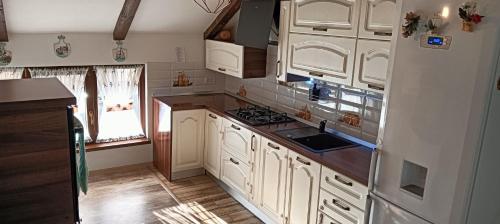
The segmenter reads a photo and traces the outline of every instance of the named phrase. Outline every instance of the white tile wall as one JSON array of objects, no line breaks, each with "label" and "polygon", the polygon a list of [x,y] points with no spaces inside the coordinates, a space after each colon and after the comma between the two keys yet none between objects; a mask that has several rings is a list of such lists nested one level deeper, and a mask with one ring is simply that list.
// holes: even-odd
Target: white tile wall
[{"label": "white tile wall", "polygon": [[[318,101],[310,101],[308,93],[312,82],[306,82],[288,83],[289,86],[282,85],[277,82],[274,74],[275,70],[275,64],[268,58],[268,63],[267,76],[264,78],[244,80],[228,76],[225,77],[225,91],[232,93],[237,93],[241,85],[244,85],[247,92],[247,97],[253,101],[262,103],[293,115],[297,113],[300,109],[307,105],[312,114],[312,123],[318,123],[322,120],[328,120],[327,127],[338,130],[375,144],[378,133],[378,127],[382,102],[382,95],[350,87],[341,86],[333,83],[320,82],[321,85],[330,90],[329,97]],[[358,114],[361,119],[361,127],[354,127],[343,123],[338,119],[346,112],[350,112]],[[270,57],[276,57],[272,53]]]}]

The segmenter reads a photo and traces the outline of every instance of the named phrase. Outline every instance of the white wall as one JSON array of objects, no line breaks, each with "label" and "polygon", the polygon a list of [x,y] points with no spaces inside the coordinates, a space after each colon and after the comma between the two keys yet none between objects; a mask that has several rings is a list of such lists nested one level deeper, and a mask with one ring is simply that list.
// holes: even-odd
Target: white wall
[{"label": "white wall", "polygon": [[[497,38],[499,34],[500,5],[498,0],[479,0],[480,12],[486,16],[485,22],[477,26],[475,33],[466,33],[460,30],[461,21],[457,14],[458,7],[465,1],[459,0],[439,0],[411,1],[403,0],[403,19],[406,12],[417,10],[431,15],[440,11],[443,6],[450,6],[450,19],[446,21],[448,25],[444,30],[444,34],[453,36],[453,42],[450,50],[432,50],[419,47],[419,42],[411,38],[405,39],[398,35],[393,72],[389,92],[387,120],[382,141],[382,150],[399,152],[401,157],[428,168],[429,173],[423,202],[405,202],[405,207],[418,208],[418,214],[436,223],[462,223],[468,187],[471,180],[470,175],[474,154],[477,149],[478,135],[485,102],[489,79],[498,47]],[[398,181],[380,177],[385,181]]]},{"label": "white wall", "polygon": [[[194,69],[197,76],[203,76],[206,70],[202,67],[204,60],[204,41],[200,35],[141,34],[129,34],[124,42],[124,47],[128,49],[128,59],[122,63],[116,63],[112,58],[112,48],[116,47],[111,34],[66,34],[66,41],[71,44],[71,55],[66,58],[59,58],[54,54],[53,45],[58,41],[57,34],[10,34],[7,49],[13,52],[13,60],[9,66],[57,66],[90,65],[129,64],[139,64],[167,65],[178,70],[187,70],[188,76]],[[148,162],[152,161],[152,144],[98,151],[88,153],[88,165],[91,170],[101,169],[126,165]],[[148,77],[147,85],[155,88],[148,88],[148,104],[146,108],[150,108],[150,95],[162,95],[161,92],[157,94],[156,90],[169,89],[172,70],[153,73],[153,80]],[[170,63],[176,61],[176,47],[184,47],[186,58],[186,64]],[[208,76],[214,76],[214,73],[207,73]],[[161,84],[159,80],[167,80]]]},{"label": "white wall", "polygon": [[53,48],[53,44],[58,42],[57,36],[60,34],[11,34],[6,48],[12,51],[13,55],[12,63],[8,66],[28,66],[83,65],[110,64],[127,64],[153,62],[176,62],[175,47],[184,47],[186,54],[186,62],[203,61],[204,43],[201,35],[181,35],[159,34],[129,34],[124,42],[124,47],[128,49],[128,59],[122,63],[116,63],[112,58],[112,50],[115,46],[115,42],[113,41],[112,34],[65,34],[67,42],[71,44],[71,55],[66,58],[60,58],[55,55]]}]

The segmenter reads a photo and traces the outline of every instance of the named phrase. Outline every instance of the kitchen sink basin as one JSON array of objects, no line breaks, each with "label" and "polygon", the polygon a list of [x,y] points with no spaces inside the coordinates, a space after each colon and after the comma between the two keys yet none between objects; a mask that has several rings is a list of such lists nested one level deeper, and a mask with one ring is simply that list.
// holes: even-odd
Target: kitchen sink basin
[{"label": "kitchen sink basin", "polygon": [[315,152],[323,152],[343,149],[349,147],[356,145],[356,144],[346,139],[342,138],[330,133],[321,133],[315,128],[311,127],[302,128],[285,130],[274,132],[283,137],[287,138],[309,150]]}]

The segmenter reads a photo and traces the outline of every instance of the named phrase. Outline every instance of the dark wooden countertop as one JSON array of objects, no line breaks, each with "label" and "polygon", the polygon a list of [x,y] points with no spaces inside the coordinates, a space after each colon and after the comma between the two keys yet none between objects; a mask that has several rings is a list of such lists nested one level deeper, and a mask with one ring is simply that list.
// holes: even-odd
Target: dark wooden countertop
[{"label": "dark wooden countertop", "polygon": [[0,111],[7,111],[25,109],[33,109],[57,107],[72,105],[76,104],[76,99],[70,91],[60,82],[55,78],[44,78],[42,79],[28,79],[6,80],[0,80]]},{"label": "dark wooden countertop", "polygon": [[258,134],[284,146],[323,165],[336,171],[364,185],[368,185],[370,167],[372,151],[364,146],[359,146],[340,150],[321,153],[315,153],[308,150],[293,142],[274,133],[275,131],[289,129],[304,127],[310,126],[300,122],[293,122],[284,124],[276,125],[250,126],[240,121],[236,118],[223,111],[240,108],[238,107],[249,105],[250,103],[232,96],[225,94],[207,94],[205,95],[192,95],[176,96],[156,97],[155,99],[168,105],[173,111],[199,109],[207,109],[236,123]]}]

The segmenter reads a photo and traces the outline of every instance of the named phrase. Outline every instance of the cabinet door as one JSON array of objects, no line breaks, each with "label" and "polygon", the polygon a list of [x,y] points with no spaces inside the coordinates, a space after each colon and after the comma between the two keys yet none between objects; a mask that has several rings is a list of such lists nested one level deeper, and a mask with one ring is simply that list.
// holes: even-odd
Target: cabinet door
[{"label": "cabinet door", "polygon": [[255,133],[252,133],[251,142],[251,151],[250,174],[250,183],[251,181],[250,187],[248,192],[249,196],[249,200],[256,205],[258,205],[257,203],[258,195],[258,191],[260,171],[260,156],[262,152],[261,148],[261,144],[262,138],[261,136]]},{"label": "cabinet door", "polygon": [[206,40],[206,68],[212,70],[233,76],[240,78],[244,77],[243,76],[243,46],[235,45],[235,44],[218,41],[210,40]]},{"label": "cabinet door", "polygon": [[355,70],[355,73],[353,82],[353,86],[359,88],[381,93],[383,93],[387,77],[390,52],[390,41],[366,40],[362,40],[358,40]]},{"label": "cabinet door", "polygon": [[250,171],[249,166],[244,163],[232,155],[225,151],[223,151],[223,155],[221,163],[221,180],[230,187],[246,197],[248,196],[248,192],[250,181],[249,175]]},{"label": "cabinet door", "polygon": [[250,164],[252,151],[251,149],[252,143],[252,132],[249,130],[242,127],[241,126],[227,120],[224,120],[223,125],[223,130],[224,134],[222,142],[222,148],[236,157],[241,160],[248,165]]},{"label": "cabinet door", "polygon": [[287,162],[288,154],[288,149],[267,139],[263,139],[261,146],[259,186],[258,207],[277,223],[283,223],[284,213],[286,186],[286,176],[288,164]]},{"label": "cabinet door", "polygon": [[172,152],[172,171],[175,172],[189,170],[203,167],[204,130],[205,116],[205,110],[190,110],[186,111],[173,111]]},{"label": "cabinet door", "polygon": [[290,1],[281,1],[280,14],[279,36],[278,37],[278,47],[276,75],[278,80],[279,81],[287,82],[287,71],[286,62],[288,49],[289,27],[290,21],[289,23],[290,15]]},{"label": "cabinet door", "polygon": [[300,34],[290,34],[289,41],[288,72],[294,74],[337,83],[347,85],[352,85],[352,78],[354,62],[356,39],[346,38],[333,38],[325,36],[319,36]]},{"label": "cabinet door", "polygon": [[361,14],[360,19],[359,38],[377,39],[390,41],[396,16],[396,0],[362,0]]},{"label": "cabinet door", "polygon": [[287,189],[286,202],[286,215],[288,224],[309,224],[316,223],[318,201],[320,177],[320,165],[292,151],[289,151],[289,167],[287,177],[287,184],[286,191]]},{"label": "cabinet door", "polygon": [[204,166],[207,171],[216,177],[220,179],[220,166],[221,148],[220,144],[222,135],[222,118],[215,114],[207,110],[206,112],[205,133],[204,163]]},{"label": "cabinet door", "polygon": [[357,35],[360,6],[360,0],[292,0],[291,17],[290,31],[292,32],[327,35],[343,36],[348,37],[356,37]]}]

